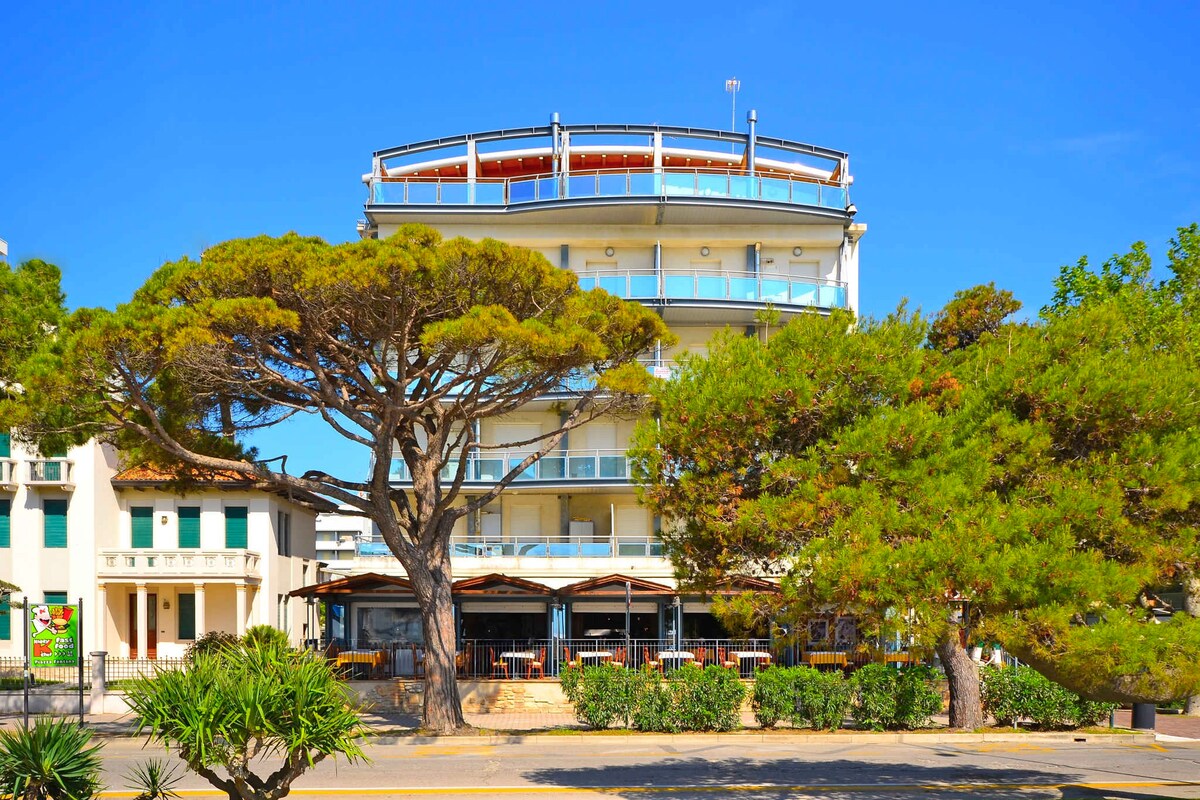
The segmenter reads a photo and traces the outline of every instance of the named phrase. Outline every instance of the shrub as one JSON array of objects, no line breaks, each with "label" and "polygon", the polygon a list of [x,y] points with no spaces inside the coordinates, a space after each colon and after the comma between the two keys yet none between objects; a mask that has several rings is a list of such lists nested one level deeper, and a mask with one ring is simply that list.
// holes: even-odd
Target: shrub
[{"label": "shrub", "polygon": [[209,631],[198,638],[189,645],[185,652],[185,658],[189,663],[194,661],[201,655],[220,653],[236,647],[241,643],[236,635],[222,631]]},{"label": "shrub", "polygon": [[609,664],[588,665],[581,668],[571,667],[563,671],[560,679],[564,693],[573,705],[577,719],[592,728],[603,729],[618,721],[625,723],[629,718],[631,673],[623,667]]},{"label": "shrub", "polygon": [[667,682],[672,691],[672,711],[679,730],[690,731],[727,731],[740,727],[740,709],[746,690],[735,671],[713,665],[704,668],[686,667],[672,673],[672,679]]},{"label": "shrub", "polygon": [[796,707],[795,684],[795,674],[801,667],[770,667],[758,672],[755,677],[751,701],[753,712],[759,725],[764,728],[771,728],[782,720],[792,720]]},{"label": "shrub", "polygon": [[1027,719],[1033,727],[1040,729],[1065,729],[1093,725],[1105,718],[1115,708],[1113,704],[1090,701],[1049,680],[1032,668],[1020,666],[1012,668],[985,667],[981,672],[984,711],[994,717],[998,725],[1013,726]]},{"label": "shrub", "polygon": [[642,670],[631,675],[629,722],[632,728],[643,731],[668,732],[677,732],[681,730],[679,721],[674,713],[672,692],[666,680],[661,673],[651,670]]},{"label": "shrub", "polygon": [[927,667],[917,666],[897,669],[880,664],[869,664],[856,671],[852,679],[855,702],[851,712],[858,725],[874,730],[916,729],[930,724],[932,715],[941,710],[941,695],[935,685],[933,671]]},{"label": "shrub", "polygon": [[133,800],[168,800],[181,797],[174,789],[182,779],[177,767],[162,759],[149,759],[144,762],[139,762],[132,768],[127,787],[138,792]]},{"label": "shrub", "polygon": [[0,731],[0,794],[13,797],[40,800],[44,798],[92,798],[103,788],[100,779],[102,761],[99,753],[101,745],[88,746],[93,733],[67,720],[40,720],[31,728]]},{"label": "shrub", "polygon": [[285,649],[290,648],[290,643],[286,633],[270,625],[260,624],[248,628],[242,639],[243,644],[248,647],[257,647],[270,646]]},{"label": "shrub", "polygon": [[852,686],[839,671],[824,672],[808,667],[773,667],[757,672],[752,699],[752,705],[757,720],[761,726],[768,728],[785,719],[796,727],[808,725],[816,729],[835,730],[841,726],[850,708],[853,697]]}]

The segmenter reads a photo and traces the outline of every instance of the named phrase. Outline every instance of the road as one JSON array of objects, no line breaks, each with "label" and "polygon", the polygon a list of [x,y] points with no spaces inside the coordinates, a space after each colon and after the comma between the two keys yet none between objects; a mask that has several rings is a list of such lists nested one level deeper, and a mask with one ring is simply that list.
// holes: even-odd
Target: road
[{"label": "road", "polygon": [[[795,744],[785,738],[734,741],[701,737],[545,736],[496,745],[485,740],[445,740],[434,743],[405,742],[370,746],[370,765],[323,764],[296,783],[292,797],[455,798],[622,798],[686,800],[816,798],[879,800],[898,798],[1116,798],[1138,800],[1163,797],[1200,798],[1200,742],[1145,744],[1005,743],[945,744]],[[144,749],[133,739],[109,739],[105,752],[110,797],[133,797],[133,792],[121,792],[125,772],[133,762],[162,751]],[[210,787],[191,775],[181,787],[198,790]],[[188,793],[184,796],[220,796],[212,792]]]}]

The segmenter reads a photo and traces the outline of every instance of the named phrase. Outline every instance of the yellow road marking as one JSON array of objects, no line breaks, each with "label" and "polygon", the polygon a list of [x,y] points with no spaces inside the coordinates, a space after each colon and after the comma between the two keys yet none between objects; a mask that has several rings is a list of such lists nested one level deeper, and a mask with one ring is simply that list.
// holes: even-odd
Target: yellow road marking
[{"label": "yellow road marking", "polygon": [[1123,747],[1142,750],[1153,750],[1163,752],[1169,752],[1168,748],[1165,747],[1156,743],[1142,744],[1137,744],[1131,743],[1122,745]]},{"label": "yellow road marking", "polygon": [[[294,796],[378,796],[395,795],[418,796],[473,795],[501,794],[506,795],[576,794],[593,793],[623,794],[628,793],[652,794],[781,791],[807,793],[832,792],[878,792],[882,790],[936,792],[946,791],[1063,789],[1068,788],[1111,790],[1141,788],[1200,787],[1200,781],[1132,781],[1124,782],[1008,783],[903,784],[819,784],[811,785],[733,784],[722,786],[605,786],[583,787],[534,786],[460,787],[413,787],[326,789],[293,789],[290,794]],[[182,790],[177,793],[182,797],[226,797],[224,793],[211,790]],[[137,792],[106,791],[97,796],[107,798],[136,798]]]},{"label": "yellow road marking", "polygon": [[494,753],[495,745],[418,745],[413,748],[413,753],[403,756],[409,758],[415,758],[431,756],[487,755]]}]

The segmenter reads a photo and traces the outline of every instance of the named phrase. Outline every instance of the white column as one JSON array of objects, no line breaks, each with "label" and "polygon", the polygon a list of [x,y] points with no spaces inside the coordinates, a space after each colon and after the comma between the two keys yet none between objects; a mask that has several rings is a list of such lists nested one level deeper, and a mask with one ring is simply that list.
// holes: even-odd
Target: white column
[{"label": "white column", "polygon": [[136,643],[138,658],[143,659],[148,658],[148,597],[146,583],[137,583],[136,588],[136,598],[137,608],[136,612],[137,632]]},{"label": "white column", "polygon": [[244,635],[246,631],[247,603],[247,587],[245,583],[237,583],[236,588],[236,633],[240,636]]},{"label": "white column", "polygon": [[97,583],[95,622],[94,626],[96,647],[93,647],[95,651],[102,652],[107,650],[107,623],[108,617],[106,583]]},{"label": "white column", "polygon": [[205,610],[205,585],[202,581],[194,584],[195,612],[195,634],[197,639],[204,635],[207,631],[206,627]]}]

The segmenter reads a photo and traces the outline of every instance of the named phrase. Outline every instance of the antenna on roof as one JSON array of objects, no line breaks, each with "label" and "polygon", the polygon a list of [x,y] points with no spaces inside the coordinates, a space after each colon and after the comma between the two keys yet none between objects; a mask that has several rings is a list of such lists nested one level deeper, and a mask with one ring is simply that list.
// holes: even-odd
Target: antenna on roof
[{"label": "antenna on roof", "polygon": [[[736,97],[741,85],[741,81],[735,77],[726,80],[725,85],[725,91],[731,94],[731,119],[730,132],[736,130]],[[731,152],[735,152],[735,146],[731,143]]]}]

